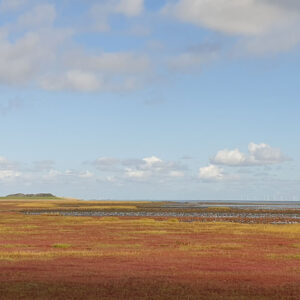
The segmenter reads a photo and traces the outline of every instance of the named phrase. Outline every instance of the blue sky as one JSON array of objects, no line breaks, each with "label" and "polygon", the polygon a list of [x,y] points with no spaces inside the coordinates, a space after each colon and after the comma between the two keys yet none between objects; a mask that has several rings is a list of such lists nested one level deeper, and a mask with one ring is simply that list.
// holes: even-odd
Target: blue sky
[{"label": "blue sky", "polygon": [[300,146],[299,96],[300,38],[300,6],[296,0],[213,0],[209,1],[199,0],[153,1],[141,0],[70,1],[2,0],[0,4],[0,124],[1,132],[0,169],[0,194],[23,192],[51,192],[58,195],[91,199],[154,199],[203,200],[207,199],[234,200],[300,200],[299,150]]}]

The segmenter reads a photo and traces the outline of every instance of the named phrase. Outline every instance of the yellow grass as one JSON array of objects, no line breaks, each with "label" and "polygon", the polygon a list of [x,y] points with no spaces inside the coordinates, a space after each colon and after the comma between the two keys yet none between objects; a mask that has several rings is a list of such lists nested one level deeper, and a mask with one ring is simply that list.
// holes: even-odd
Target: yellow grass
[{"label": "yellow grass", "polygon": [[178,223],[180,221],[176,218],[171,218],[167,220],[169,221],[168,222],[174,223]]},{"label": "yellow grass", "polygon": [[272,253],[272,254],[267,255],[268,258],[277,260],[280,259],[285,259],[290,260],[288,259],[295,260],[300,260],[300,254],[286,254],[288,255],[276,254]]},{"label": "yellow grass", "polygon": [[118,249],[122,248],[123,249],[130,248],[135,249],[140,248],[143,246],[140,244],[135,243],[125,244],[112,244],[102,243],[98,243],[94,245],[93,244],[93,248],[108,249]]},{"label": "yellow grass", "polygon": [[128,251],[121,250],[117,251],[111,251],[108,253],[103,251],[87,250],[62,250],[58,251],[9,251],[11,252],[5,251],[0,251],[0,261],[15,261],[38,260],[43,260],[54,259],[62,257],[73,257],[77,258],[98,257],[104,257],[137,256],[141,254],[141,252],[132,250]]},{"label": "yellow grass", "polygon": [[275,225],[270,224],[266,225],[262,225],[258,226],[259,229],[265,232],[282,233],[289,233],[300,234],[300,224],[293,224],[279,225]]},{"label": "yellow grass", "polygon": [[180,251],[181,250],[188,251],[198,251],[217,250],[235,250],[242,249],[244,246],[242,244],[236,243],[226,243],[206,244],[196,243],[194,244],[183,244],[179,246]]},{"label": "yellow grass", "polygon": [[129,233],[134,234],[142,234],[159,235],[170,234],[170,232],[166,230],[142,230],[140,231],[132,231]]},{"label": "yellow grass", "polygon": [[106,222],[116,222],[120,221],[120,218],[118,217],[114,217],[110,216],[112,217],[103,217],[99,220],[96,220],[92,223],[99,223],[99,221]]},{"label": "yellow grass", "polygon": [[229,207],[208,207],[204,209],[204,211],[213,212],[224,212],[229,211],[232,209]]},{"label": "yellow grass", "polygon": [[19,207],[30,208],[51,208],[56,207],[56,204],[52,203],[24,203],[16,205]]},{"label": "yellow grass", "polygon": [[1,243],[0,248],[12,249],[13,248],[25,248],[32,247],[31,245],[23,244],[2,244]]}]

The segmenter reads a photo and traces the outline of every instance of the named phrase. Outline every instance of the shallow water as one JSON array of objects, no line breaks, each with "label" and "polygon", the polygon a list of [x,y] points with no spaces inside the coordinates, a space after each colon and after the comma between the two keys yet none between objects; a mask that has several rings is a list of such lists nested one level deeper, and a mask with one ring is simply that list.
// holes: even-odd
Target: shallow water
[{"label": "shallow water", "polygon": [[207,218],[240,218],[251,219],[274,218],[278,219],[282,218],[287,219],[292,219],[296,221],[300,220],[300,214],[279,214],[265,213],[261,214],[249,213],[243,213],[241,210],[241,213],[215,213],[205,212],[201,213],[197,212],[147,212],[143,211],[139,212],[116,212],[94,211],[54,211],[29,211],[24,213],[26,214],[35,215],[52,214],[64,216],[78,216],[101,217],[113,216],[120,217],[176,217]]},{"label": "shallow water", "polygon": [[228,207],[242,209],[261,209],[278,210],[285,209],[283,210],[290,209],[300,209],[300,201],[175,201],[171,203],[164,205],[164,207],[185,208],[191,207],[196,208],[218,207],[222,206],[223,207]]}]

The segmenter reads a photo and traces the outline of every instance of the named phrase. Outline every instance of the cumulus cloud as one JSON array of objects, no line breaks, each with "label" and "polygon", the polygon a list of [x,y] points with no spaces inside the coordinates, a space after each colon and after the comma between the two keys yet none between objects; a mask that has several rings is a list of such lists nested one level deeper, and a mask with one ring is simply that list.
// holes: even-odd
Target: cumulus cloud
[{"label": "cumulus cloud", "polygon": [[63,65],[66,70],[61,71],[58,75],[57,73],[44,77],[41,81],[42,87],[48,90],[70,90],[86,92],[100,91],[125,90],[130,90],[136,88],[141,85],[145,74],[150,70],[150,62],[147,56],[129,52],[101,53],[97,55],[93,55],[83,52],[74,51],[63,58]]},{"label": "cumulus cloud", "polygon": [[66,72],[57,76],[57,75],[48,76],[41,80],[41,87],[47,90],[67,90],[87,92],[92,92],[98,90],[103,87],[103,83],[100,77],[97,77],[94,73],[80,70],[70,70]]},{"label": "cumulus cloud", "polygon": [[[151,65],[148,56],[130,51],[125,52],[121,51],[107,52],[101,50],[93,52],[73,43],[72,39],[78,33],[76,29],[56,26],[55,22],[58,16],[55,5],[46,2],[38,5],[30,5],[20,14],[14,15],[7,24],[0,26],[0,84],[20,86],[33,86],[52,91],[64,90],[84,92],[107,91],[130,91],[144,85],[151,72]],[[116,2],[108,1],[115,11],[130,16],[137,15],[142,11],[143,1],[122,0]]]},{"label": "cumulus cloud", "polygon": [[16,162],[11,161],[4,157],[0,156],[0,181],[11,181],[18,178],[22,175],[22,174],[23,173],[18,170],[19,164]]},{"label": "cumulus cloud", "polygon": [[300,2],[297,0],[261,0],[264,2],[269,4],[281,6],[279,7],[290,10],[300,10]]},{"label": "cumulus cloud", "polygon": [[100,3],[95,4],[91,9],[91,14],[94,20],[94,24],[93,26],[95,30],[102,31],[107,31],[111,28],[108,22],[110,15],[119,14],[123,15],[127,17],[135,17],[139,15],[143,12],[144,8],[144,0],[107,0]]},{"label": "cumulus cloud", "polygon": [[281,25],[282,26],[290,22],[290,18],[295,16],[293,12],[284,11],[277,6],[275,6],[265,1],[247,0],[213,0],[209,1],[205,0],[181,0],[174,4],[169,4],[164,8],[164,12],[174,15],[177,18],[183,21],[189,22],[223,32],[231,34],[256,35],[265,33],[273,30],[273,28]]},{"label": "cumulus cloud", "polygon": [[[49,7],[39,7],[36,11],[42,11],[42,14],[34,17],[29,17],[35,12],[31,12],[26,15],[21,16],[17,22],[17,26],[8,26],[8,28],[0,28],[4,30],[5,34],[0,35],[0,84],[21,85],[30,84],[38,79],[43,74],[49,71],[57,59],[57,52],[62,44],[71,36],[71,31],[64,29],[57,29],[51,26],[41,26],[44,21],[44,14],[47,14]],[[32,28],[23,32],[23,26],[26,22],[28,26],[31,21],[30,25],[38,28]],[[20,24],[22,28],[22,33],[18,32],[17,37],[13,38],[12,37],[18,29]],[[51,11],[54,9],[51,5]],[[54,16],[51,16],[51,21]]]},{"label": "cumulus cloud", "polygon": [[48,171],[52,169],[53,169],[53,168],[55,164],[55,162],[51,160],[43,160],[41,161],[37,161],[33,162],[33,170],[39,172],[44,171]]},{"label": "cumulus cloud", "polygon": [[89,55],[88,53],[80,52],[75,52],[73,53],[68,53],[68,57],[65,56],[66,66],[79,69],[86,71],[100,72],[104,72],[108,74],[135,74],[141,72],[143,72],[149,68],[150,63],[146,55],[138,55],[133,52],[109,52],[107,53],[103,52],[96,55]]},{"label": "cumulus cloud", "polygon": [[129,168],[127,168],[125,174],[127,177],[132,178],[138,179],[148,177],[149,175],[149,173],[142,170],[138,170]]},{"label": "cumulus cloud", "polygon": [[57,178],[57,177],[62,175],[63,173],[61,171],[53,169],[50,170],[45,174],[42,175],[42,179],[47,180],[52,180]]},{"label": "cumulus cloud", "polygon": [[114,10],[116,13],[120,13],[130,17],[131,16],[136,16],[141,14],[144,8],[144,0],[120,0],[116,2]]},{"label": "cumulus cloud", "polygon": [[181,165],[174,161],[165,161],[155,156],[151,156],[141,159],[120,159],[109,157],[101,157],[94,161],[89,164],[93,165],[97,169],[102,172],[106,172],[108,176],[114,178],[114,182],[118,177],[120,180],[133,179],[142,180],[160,178],[160,179],[167,178],[172,179],[181,178],[185,176],[185,166]]},{"label": "cumulus cloud", "polygon": [[115,158],[109,157],[101,157],[92,162],[90,163],[94,166],[99,170],[102,171],[113,171],[119,166],[120,162],[121,161]]},{"label": "cumulus cloud", "polygon": [[11,180],[19,177],[23,174],[21,172],[10,170],[0,170],[0,180]]},{"label": "cumulus cloud", "polygon": [[36,6],[19,17],[17,24],[17,26],[21,27],[22,29],[27,28],[36,28],[42,26],[51,26],[55,20],[56,18],[56,10],[54,5],[46,3],[44,3]]},{"label": "cumulus cloud", "polygon": [[29,33],[13,43],[5,39],[0,39],[0,82],[3,83],[14,84],[23,83],[29,80],[35,76],[39,71],[39,64],[43,61],[40,61],[42,52],[46,54],[48,49],[40,49],[44,48],[41,42],[41,36],[31,33]]},{"label": "cumulus cloud", "polygon": [[184,177],[185,175],[183,171],[179,171],[173,170],[175,171],[170,171],[169,174],[170,177],[178,177],[176,178]]},{"label": "cumulus cloud", "polygon": [[7,170],[16,170],[18,166],[18,163],[16,162],[11,161],[6,158],[2,156],[0,156],[0,170],[6,171]]},{"label": "cumulus cloud", "polygon": [[202,70],[202,67],[206,64],[212,62],[220,56],[220,47],[200,47],[198,48],[193,48],[183,52],[168,59],[168,65],[170,69],[175,71],[186,72]]},{"label": "cumulus cloud", "polygon": [[223,169],[217,166],[211,164],[211,165],[204,167],[203,167],[199,169],[199,173],[198,175],[200,179],[205,180],[211,181],[212,180],[221,180],[224,178]]},{"label": "cumulus cloud", "polygon": [[272,148],[272,147],[268,145],[263,143],[261,144],[250,143],[248,147],[248,148],[250,155],[250,161],[259,162],[262,164],[275,164],[290,160],[290,159],[283,154],[280,149],[276,148]]},{"label": "cumulus cloud", "polygon": [[183,166],[176,164],[178,163],[168,161],[164,161],[159,158],[155,156],[150,156],[152,157],[147,157],[139,161],[136,161],[136,164],[131,166],[130,168],[126,168],[125,173],[126,177],[139,179],[153,177],[174,177],[172,178],[184,177]]},{"label": "cumulus cloud", "polygon": [[88,171],[80,172],[78,176],[81,178],[91,178],[95,175],[93,173],[87,170]]},{"label": "cumulus cloud", "polygon": [[218,164],[228,165],[233,166],[239,166],[245,164],[245,163],[247,160],[247,159],[246,155],[240,152],[239,149],[230,150],[226,149],[222,150],[220,150],[215,156],[215,157],[211,159],[211,163]]},{"label": "cumulus cloud", "polygon": [[281,163],[290,159],[284,155],[281,150],[276,148],[272,148],[271,146],[264,143],[258,144],[250,143],[248,147],[248,154],[242,153],[239,149],[229,150],[228,149],[220,150],[211,160],[212,164],[220,165],[235,166],[251,166],[268,165]]},{"label": "cumulus cloud", "polygon": [[58,168],[55,162],[50,160],[42,160],[29,163],[14,163],[3,157],[0,157],[0,185],[6,188],[13,186],[23,187],[34,186],[43,186],[47,187],[52,185],[63,186],[63,185],[76,187],[85,185],[102,184],[111,184],[119,186],[133,185],[137,183],[144,184],[170,183],[184,180],[186,173],[186,167],[174,161],[166,161],[155,156],[148,156],[142,159],[120,159],[112,157],[100,157],[93,161],[85,162],[80,166],[72,168]]},{"label": "cumulus cloud", "polygon": [[[81,179],[83,180],[90,179],[94,177],[94,173],[93,173],[88,170],[84,171],[74,170],[68,170],[70,169],[64,170],[51,169],[46,172],[47,173],[43,173],[39,176],[45,181],[59,181],[63,179],[73,180],[76,181]],[[38,181],[40,179],[34,179]],[[31,180],[34,178],[33,176]]]},{"label": "cumulus cloud", "polygon": [[0,12],[4,13],[5,12],[11,12],[19,10],[21,8],[28,3],[28,0],[2,0],[0,4]]},{"label": "cumulus cloud", "polygon": [[[247,37],[246,39],[242,39],[241,43],[245,43],[240,48],[250,52],[261,53],[276,49],[280,51],[289,49],[300,42],[300,32],[299,28],[300,20],[300,9],[290,9],[296,6],[295,1],[289,1],[287,5],[284,1],[276,0],[278,1],[264,0],[260,1],[254,0],[179,0],[178,2],[167,4],[163,9],[163,13],[174,17],[183,22],[187,22],[219,32],[240,37]],[[269,41],[264,45],[264,37]],[[284,41],[285,45],[281,45]]]},{"label": "cumulus cloud", "polygon": [[31,163],[23,163],[15,162],[11,161],[4,157],[0,156],[0,183],[6,185],[4,184],[31,185],[36,185],[46,183],[61,183],[62,181],[71,183],[83,181],[85,182],[95,177],[94,173],[88,170],[74,169],[66,169],[64,170],[55,168],[55,162],[51,160],[47,160],[35,161]]}]

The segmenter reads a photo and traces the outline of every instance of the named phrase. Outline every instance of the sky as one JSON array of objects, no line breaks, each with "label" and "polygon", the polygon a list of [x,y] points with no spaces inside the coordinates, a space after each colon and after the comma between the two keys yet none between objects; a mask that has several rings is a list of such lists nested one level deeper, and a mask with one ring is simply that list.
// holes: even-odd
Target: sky
[{"label": "sky", "polygon": [[300,5],[298,0],[74,0],[1,0],[0,8],[0,194],[50,192],[56,195],[84,199],[150,200],[300,200],[300,83]]}]

